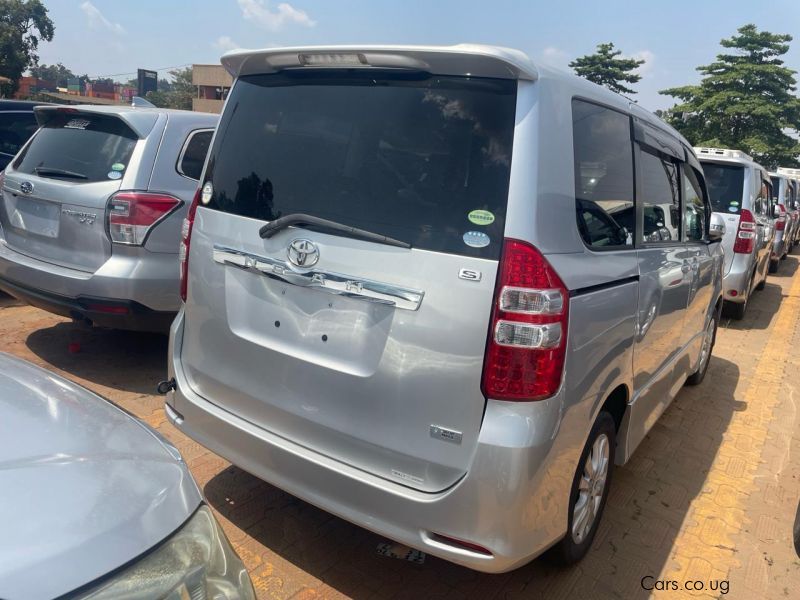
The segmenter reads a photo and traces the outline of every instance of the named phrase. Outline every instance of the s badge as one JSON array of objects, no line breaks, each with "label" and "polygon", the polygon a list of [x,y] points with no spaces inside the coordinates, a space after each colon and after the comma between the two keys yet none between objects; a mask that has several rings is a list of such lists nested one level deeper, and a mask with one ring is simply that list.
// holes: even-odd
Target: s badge
[{"label": "s badge", "polygon": [[460,279],[477,282],[481,280],[482,276],[482,272],[470,269],[462,268],[459,272],[458,276]]}]

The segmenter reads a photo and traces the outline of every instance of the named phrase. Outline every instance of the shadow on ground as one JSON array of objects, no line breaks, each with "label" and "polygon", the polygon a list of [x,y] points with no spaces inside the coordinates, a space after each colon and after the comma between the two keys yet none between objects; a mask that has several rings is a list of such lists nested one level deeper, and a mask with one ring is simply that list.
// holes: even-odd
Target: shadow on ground
[{"label": "shadow on ground", "polygon": [[[164,335],[97,328],[90,328],[70,322],[62,322],[53,326],[33,331],[26,339],[26,346],[44,361],[77,377],[105,386],[124,391],[143,394],[153,394],[158,382],[166,378],[168,338]],[[79,343],[79,350],[76,354],[69,351],[71,343]]]},{"label": "shadow on ground", "polygon": [[359,597],[376,594],[383,596],[420,594],[425,597],[492,596],[500,586],[506,590],[506,597],[545,598],[566,593],[566,597],[646,597],[640,583],[643,576],[658,575],[669,559],[672,546],[693,498],[700,494],[732,413],[747,407],[733,398],[740,371],[734,363],[712,356],[705,384],[682,390],[639,447],[629,464],[616,470],[609,501],[591,553],[579,564],[568,569],[556,568],[541,559],[508,574],[484,575],[429,556],[422,566],[376,554],[377,545],[386,540],[293,497],[232,465],[208,481],[204,490],[209,503],[235,525],[286,560],[348,596]]}]

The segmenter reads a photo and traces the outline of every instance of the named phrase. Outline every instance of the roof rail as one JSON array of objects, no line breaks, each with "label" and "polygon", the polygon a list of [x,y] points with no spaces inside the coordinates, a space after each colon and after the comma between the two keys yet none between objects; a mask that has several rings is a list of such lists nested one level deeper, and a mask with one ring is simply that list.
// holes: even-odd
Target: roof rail
[{"label": "roof rail", "polygon": [[727,149],[708,147],[695,147],[694,150],[697,155],[723,157],[730,158],[745,159],[753,162],[753,158],[749,155],[742,151],[733,149]]},{"label": "roof rail", "polygon": [[777,170],[777,174],[789,176],[795,178],[800,178],[800,168],[793,168],[779,167]]}]

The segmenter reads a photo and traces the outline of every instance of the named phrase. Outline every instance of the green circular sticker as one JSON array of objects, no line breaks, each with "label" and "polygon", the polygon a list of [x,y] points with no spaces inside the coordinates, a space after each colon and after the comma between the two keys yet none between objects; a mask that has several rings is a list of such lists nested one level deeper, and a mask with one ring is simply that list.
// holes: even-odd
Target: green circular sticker
[{"label": "green circular sticker", "polygon": [[125,169],[125,165],[121,163],[114,163],[110,168],[114,171],[121,171]]},{"label": "green circular sticker", "polygon": [[495,217],[493,213],[485,210],[477,209],[472,211],[468,215],[468,220],[472,223],[478,225],[489,225],[493,223],[495,219]]}]

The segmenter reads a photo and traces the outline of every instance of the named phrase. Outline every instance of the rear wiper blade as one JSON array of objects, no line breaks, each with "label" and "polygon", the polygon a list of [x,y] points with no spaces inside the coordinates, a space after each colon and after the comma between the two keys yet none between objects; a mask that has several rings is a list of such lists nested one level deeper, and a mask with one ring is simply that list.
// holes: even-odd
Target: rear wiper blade
[{"label": "rear wiper blade", "polygon": [[61,177],[77,179],[88,179],[87,175],[80,173],[62,169],[46,167],[36,167],[34,170],[37,175],[45,177]]},{"label": "rear wiper blade", "polygon": [[281,217],[261,227],[259,231],[260,237],[264,239],[270,238],[282,230],[290,226],[309,226],[327,232],[344,234],[349,237],[370,241],[403,248],[412,248],[409,243],[376,233],[349,226],[329,220],[305,214],[297,213]]}]

